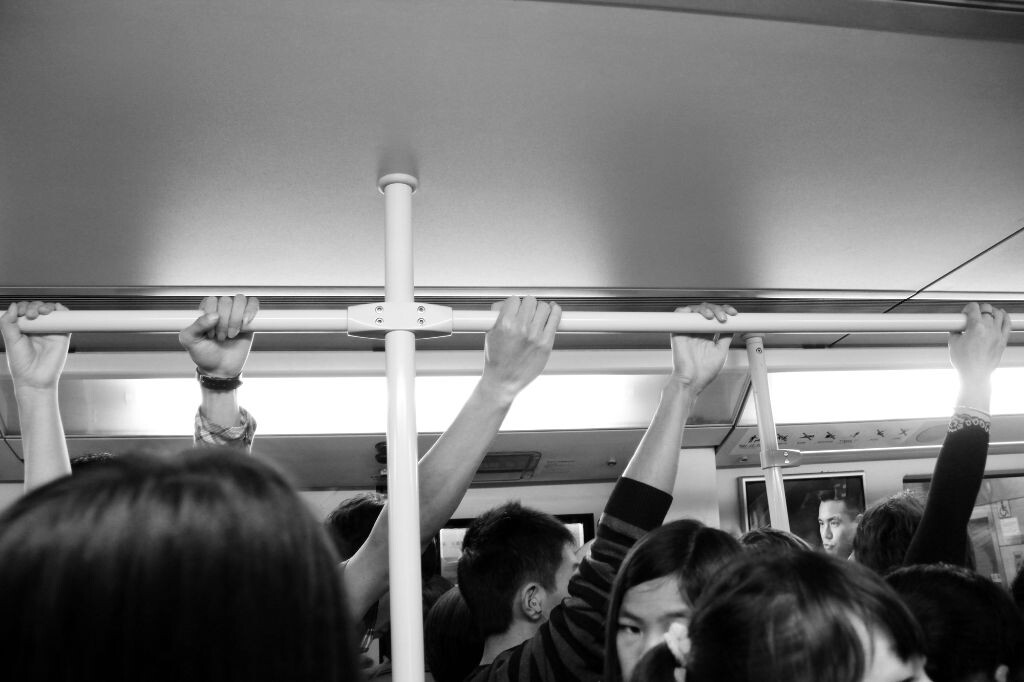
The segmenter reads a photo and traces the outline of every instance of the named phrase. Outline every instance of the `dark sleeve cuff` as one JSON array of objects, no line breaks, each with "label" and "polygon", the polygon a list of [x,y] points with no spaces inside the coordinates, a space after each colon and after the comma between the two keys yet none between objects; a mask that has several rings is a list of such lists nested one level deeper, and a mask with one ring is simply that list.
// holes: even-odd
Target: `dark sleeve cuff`
[{"label": "dark sleeve cuff", "polygon": [[643,528],[654,528],[662,524],[673,499],[670,494],[648,485],[626,477],[620,477],[605,508],[605,513],[609,515]]}]

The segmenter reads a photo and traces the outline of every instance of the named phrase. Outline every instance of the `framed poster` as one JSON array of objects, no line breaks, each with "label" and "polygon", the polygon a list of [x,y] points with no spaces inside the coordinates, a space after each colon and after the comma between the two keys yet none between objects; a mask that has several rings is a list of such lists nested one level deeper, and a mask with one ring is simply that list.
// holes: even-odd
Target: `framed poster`
[{"label": "framed poster", "polygon": [[[848,508],[863,511],[865,507],[864,476],[863,471],[788,475],[782,477],[792,532],[807,541],[812,547],[821,548],[822,543],[818,525],[818,509],[822,500],[845,500]],[[745,531],[770,525],[766,484],[764,477],[740,477],[739,482],[740,488],[741,510]]]}]

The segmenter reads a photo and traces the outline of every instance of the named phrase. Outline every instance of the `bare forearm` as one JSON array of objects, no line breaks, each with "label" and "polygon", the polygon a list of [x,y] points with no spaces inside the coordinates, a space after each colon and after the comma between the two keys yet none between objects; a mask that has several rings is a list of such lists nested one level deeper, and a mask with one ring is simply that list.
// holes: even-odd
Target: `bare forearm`
[{"label": "bare forearm", "polygon": [[[456,510],[510,406],[512,398],[481,380],[453,423],[419,462],[420,535],[421,545],[425,545],[443,526]],[[387,591],[389,583],[388,540],[389,505],[385,504],[367,540],[347,564],[343,572],[352,616],[360,619],[364,612]]]},{"label": "bare forearm", "polygon": [[241,425],[241,418],[238,399],[237,390],[217,391],[201,388],[202,395],[201,402],[201,409],[204,416],[209,420],[220,426],[227,428]]},{"label": "bare forearm", "polygon": [[422,543],[428,542],[450,518],[459,505],[510,407],[514,397],[481,380],[453,423],[424,456],[418,465],[421,518],[420,522]]},{"label": "bare forearm", "polygon": [[651,486],[668,493],[672,492],[675,482],[684,427],[697,396],[688,385],[676,377],[670,377],[663,386],[660,402],[650,425],[624,472],[623,476]]},{"label": "bare forearm", "polygon": [[51,389],[17,389],[16,394],[19,410],[19,417],[25,464],[24,485],[27,492],[71,473],[70,460],[59,410],[57,388]]}]

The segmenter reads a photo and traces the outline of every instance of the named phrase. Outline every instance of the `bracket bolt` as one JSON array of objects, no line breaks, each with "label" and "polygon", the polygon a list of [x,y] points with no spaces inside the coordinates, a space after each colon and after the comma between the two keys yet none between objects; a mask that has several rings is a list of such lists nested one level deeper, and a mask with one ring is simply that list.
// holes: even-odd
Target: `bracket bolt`
[{"label": "bracket bolt", "polygon": [[424,318],[418,318],[417,323],[421,326],[425,324],[425,322]]},{"label": "bracket bolt", "polygon": [[378,314],[383,312],[383,307],[381,306],[376,306],[375,308],[375,312],[378,313]]},{"label": "bracket bolt", "polygon": [[375,324],[380,325],[384,324],[383,323],[383,319],[379,317],[375,319]]},{"label": "bracket bolt", "polygon": [[418,306],[417,309],[418,312],[421,313],[425,312],[425,307],[423,306]]}]

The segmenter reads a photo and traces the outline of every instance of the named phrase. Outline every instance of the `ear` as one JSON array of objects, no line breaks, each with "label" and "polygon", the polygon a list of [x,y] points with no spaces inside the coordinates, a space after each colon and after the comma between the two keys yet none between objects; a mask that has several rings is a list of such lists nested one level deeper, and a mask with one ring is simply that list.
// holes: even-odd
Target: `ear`
[{"label": "ear", "polygon": [[857,514],[854,520],[854,524],[858,524],[862,521],[863,513],[858,513],[860,514]]},{"label": "ear", "polygon": [[531,582],[523,586],[519,593],[519,602],[520,610],[523,614],[525,618],[531,622],[538,622],[543,619],[544,611],[544,606],[547,595],[545,590],[539,583]]},{"label": "ear", "polygon": [[1009,670],[1007,665],[1002,664],[997,667],[994,675],[994,679],[997,682],[1007,682]]}]

